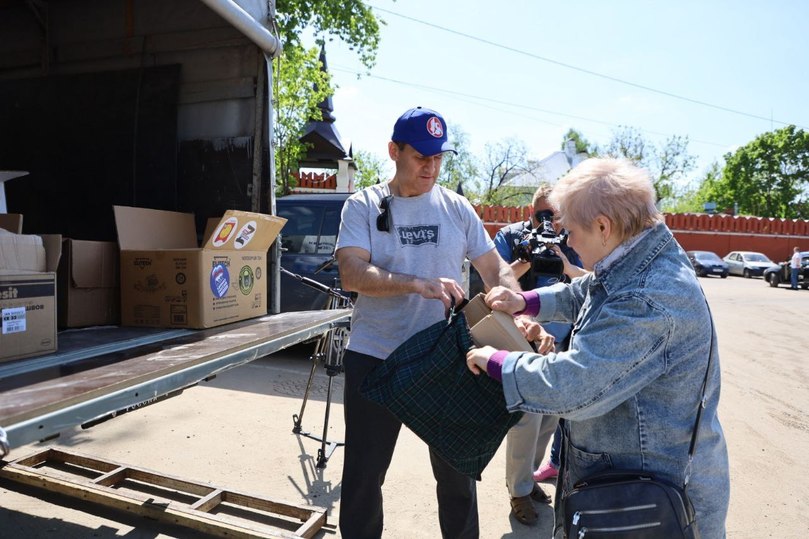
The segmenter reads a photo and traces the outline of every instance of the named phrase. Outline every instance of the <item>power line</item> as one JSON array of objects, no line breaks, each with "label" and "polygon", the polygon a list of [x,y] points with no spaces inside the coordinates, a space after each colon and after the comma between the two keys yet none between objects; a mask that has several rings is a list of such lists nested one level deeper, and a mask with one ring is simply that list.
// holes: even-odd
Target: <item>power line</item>
[{"label": "power line", "polygon": [[480,37],[455,30],[376,6],[368,4],[372,8],[378,11],[459,36],[518,54],[607,80],[691,103],[751,118],[784,125],[790,125],[793,123],[775,120],[770,117],[761,116],[714,104],[643,85],[556,60],[488,40]]},{"label": "power line", "polygon": [[[354,70],[339,66],[332,65],[330,69],[347,73],[364,76],[396,84],[444,94],[463,97],[478,100],[471,103],[503,112],[509,112],[486,105],[480,101],[524,109],[603,125],[619,129],[621,125],[601,120],[541,108],[533,106],[503,101],[487,97],[410,82],[367,73],[360,73]],[[696,139],[689,139],[696,143],[725,148],[729,145]],[[672,134],[643,129],[639,130],[650,134],[667,137]],[[558,124],[534,118],[530,119],[559,127]]]}]

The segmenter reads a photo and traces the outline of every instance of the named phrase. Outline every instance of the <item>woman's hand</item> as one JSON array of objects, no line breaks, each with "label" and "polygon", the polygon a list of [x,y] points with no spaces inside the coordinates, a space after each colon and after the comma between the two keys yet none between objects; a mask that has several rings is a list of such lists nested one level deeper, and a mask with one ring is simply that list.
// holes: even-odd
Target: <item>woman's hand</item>
[{"label": "woman's hand", "polygon": [[582,268],[576,266],[571,263],[561,248],[557,245],[553,245],[551,249],[556,255],[560,257],[563,262],[563,272],[570,280],[587,274],[588,272]]},{"label": "woman's hand", "polygon": [[474,347],[467,352],[466,359],[467,367],[473,374],[478,375],[482,372],[487,372],[487,366],[488,360],[497,350],[491,346],[484,346],[479,348]]},{"label": "woman's hand", "polygon": [[546,354],[554,350],[555,338],[549,333],[537,322],[528,316],[519,316],[514,319],[515,324],[525,337],[527,341],[536,343],[537,347],[537,352],[541,354]]},{"label": "woman's hand", "polygon": [[524,298],[519,294],[507,288],[498,286],[491,289],[485,296],[485,302],[491,309],[505,312],[511,314],[524,310],[526,305]]}]

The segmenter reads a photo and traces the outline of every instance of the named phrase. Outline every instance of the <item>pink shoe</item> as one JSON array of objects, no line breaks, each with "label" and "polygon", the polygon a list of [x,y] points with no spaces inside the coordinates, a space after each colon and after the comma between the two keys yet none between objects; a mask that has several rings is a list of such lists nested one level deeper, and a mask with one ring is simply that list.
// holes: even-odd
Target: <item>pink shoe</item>
[{"label": "pink shoe", "polygon": [[555,478],[557,477],[558,473],[558,469],[549,461],[542,464],[539,469],[534,472],[533,477],[534,481],[540,482]]}]

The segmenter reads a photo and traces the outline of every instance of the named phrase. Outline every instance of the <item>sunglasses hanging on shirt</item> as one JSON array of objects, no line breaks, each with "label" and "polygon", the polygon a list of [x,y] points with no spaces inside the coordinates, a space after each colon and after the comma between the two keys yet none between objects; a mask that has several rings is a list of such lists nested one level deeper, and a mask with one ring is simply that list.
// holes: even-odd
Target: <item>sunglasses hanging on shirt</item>
[{"label": "sunglasses hanging on shirt", "polygon": [[386,195],[380,202],[379,206],[381,211],[377,218],[376,225],[378,231],[385,232],[390,232],[392,225],[392,216],[390,206],[393,199],[393,195]]}]

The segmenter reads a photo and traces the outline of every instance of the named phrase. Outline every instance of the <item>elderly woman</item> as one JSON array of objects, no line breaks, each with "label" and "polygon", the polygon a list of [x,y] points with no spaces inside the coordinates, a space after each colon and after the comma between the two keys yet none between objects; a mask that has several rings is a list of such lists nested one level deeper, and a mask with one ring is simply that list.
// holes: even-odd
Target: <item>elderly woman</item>
[{"label": "elderly woman", "polygon": [[[498,286],[487,294],[486,301],[494,310],[533,315],[538,322],[559,321],[574,323],[569,351],[544,354],[498,351],[489,346],[470,350],[466,362],[474,374],[485,373],[502,382],[508,409],[563,417],[567,442],[564,469],[559,475],[559,488],[566,493],[582,478],[609,469],[643,470],[681,487],[684,483],[690,442],[710,353],[713,357],[707,379],[706,402],[700,424],[687,494],[693,503],[701,539],[724,538],[729,494],[728,461],[724,436],[717,415],[720,386],[720,368],[710,312],[689,260],[670,232],[655,205],[655,192],[646,173],[624,160],[589,158],[556,184],[550,198],[560,225],[569,232],[568,242],[591,273],[572,282],[519,293]],[[557,505],[557,529],[561,521]]]}]

